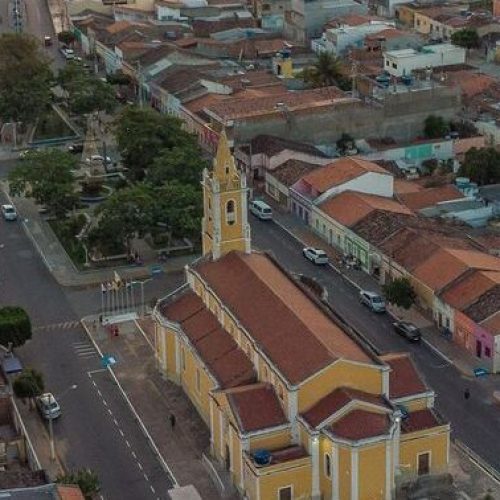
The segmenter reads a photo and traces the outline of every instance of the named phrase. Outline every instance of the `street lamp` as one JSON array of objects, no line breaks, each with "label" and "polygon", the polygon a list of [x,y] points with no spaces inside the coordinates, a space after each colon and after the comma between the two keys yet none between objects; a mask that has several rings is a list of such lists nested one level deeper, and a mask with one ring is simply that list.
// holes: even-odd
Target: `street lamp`
[{"label": "street lamp", "polygon": [[132,281],[130,282],[132,286],[136,284],[140,284],[141,286],[141,306],[140,310],[141,312],[141,316],[145,316],[144,291],[144,285],[148,282],[153,280],[155,278],[148,278],[148,279],[141,281]]},{"label": "street lamp", "polygon": [[[53,462],[55,459],[55,448],[53,428],[53,419],[50,415],[49,422],[49,429],[50,451],[50,458]],[[62,398],[70,391],[77,389],[77,385],[73,384],[64,391],[56,398],[54,397],[55,400],[61,401]]]}]

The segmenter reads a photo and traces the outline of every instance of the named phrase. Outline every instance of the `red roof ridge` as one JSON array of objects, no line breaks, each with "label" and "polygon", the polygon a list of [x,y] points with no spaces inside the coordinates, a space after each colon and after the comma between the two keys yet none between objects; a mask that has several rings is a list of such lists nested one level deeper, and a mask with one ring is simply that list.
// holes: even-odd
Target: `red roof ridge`
[{"label": "red roof ridge", "polygon": [[411,356],[409,353],[392,352],[378,356],[381,360],[387,364],[391,369],[389,376],[389,397],[391,400],[409,396],[431,392],[425,381],[424,381]]}]

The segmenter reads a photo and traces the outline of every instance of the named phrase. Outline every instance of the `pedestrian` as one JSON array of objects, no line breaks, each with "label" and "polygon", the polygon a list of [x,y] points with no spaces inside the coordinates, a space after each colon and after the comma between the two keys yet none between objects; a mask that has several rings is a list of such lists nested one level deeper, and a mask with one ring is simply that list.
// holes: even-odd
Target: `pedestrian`
[{"label": "pedestrian", "polygon": [[466,388],[464,391],[464,399],[467,401],[470,397],[470,392],[469,388]]},{"label": "pedestrian", "polygon": [[172,431],[173,430],[174,430],[176,422],[176,418],[174,414],[172,413],[171,413],[169,418]]}]

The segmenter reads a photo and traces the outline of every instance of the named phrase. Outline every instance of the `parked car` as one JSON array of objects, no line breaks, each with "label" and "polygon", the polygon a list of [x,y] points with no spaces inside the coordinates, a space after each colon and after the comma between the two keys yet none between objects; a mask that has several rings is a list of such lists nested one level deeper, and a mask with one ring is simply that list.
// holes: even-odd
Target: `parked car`
[{"label": "parked car", "polygon": [[264,202],[260,200],[253,200],[250,204],[250,212],[257,217],[262,220],[271,220],[273,215],[271,207]]},{"label": "parked car", "polygon": [[106,160],[103,156],[99,155],[93,155],[89,158],[87,158],[87,163],[98,162],[106,163],[107,164],[111,164],[112,162],[111,158],[108,156],[106,156]]},{"label": "parked car", "polygon": [[79,153],[83,152],[83,147],[84,147],[83,143],[74,143],[69,145],[68,146],[68,151],[72,153]]},{"label": "parked car", "polygon": [[61,409],[59,404],[52,393],[45,393],[36,398],[36,405],[40,413],[43,418],[48,420],[55,419],[61,416]]},{"label": "parked car", "polygon": [[323,265],[328,263],[328,257],[326,253],[322,250],[311,247],[307,247],[303,249],[303,255],[309,260],[315,264],[319,265]]},{"label": "parked car", "polygon": [[416,326],[409,322],[403,321],[397,321],[392,324],[396,332],[407,339],[413,342],[417,342],[421,340],[421,332]]},{"label": "parked car", "polygon": [[7,221],[15,221],[17,218],[17,214],[16,210],[14,206],[9,204],[3,204],[1,207],[1,211],[4,219]]},{"label": "parked car", "polygon": [[360,292],[360,302],[365,305],[374,312],[382,313],[386,311],[385,300],[381,296],[374,292],[362,290]]},{"label": "parked car", "polygon": [[74,51],[75,50],[63,47],[60,50],[62,54],[65,58],[66,60],[70,60],[74,59],[75,55],[74,56]]},{"label": "parked car", "polygon": [[52,40],[51,36],[46,35],[45,37],[44,35],[44,45],[47,47],[52,46]]}]

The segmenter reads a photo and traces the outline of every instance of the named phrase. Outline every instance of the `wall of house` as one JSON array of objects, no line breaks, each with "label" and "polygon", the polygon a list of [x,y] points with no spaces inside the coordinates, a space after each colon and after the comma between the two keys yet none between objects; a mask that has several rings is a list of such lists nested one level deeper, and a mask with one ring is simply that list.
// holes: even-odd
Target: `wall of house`
[{"label": "wall of house", "polygon": [[391,473],[386,468],[386,443],[384,442],[373,445],[364,447],[359,449],[358,458],[359,499],[381,500],[386,498],[386,473]]},{"label": "wall of house", "polygon": [[[324,435],[320,435],[319,452],[319,467],[320,489],[323,498],[332,498],[332,476],[334,475],[335,465],[333,458],[332,443],[329,438]],[[326,464],[328,455],[330,458],[330,476],[327,475]]]},{"label": "wall of house", "polygon": [[323,397],[335,389],[343,386],[350,387],[370,393],[375,394],[382,394],[382,372],[380,366],[357,363],[344,360],[339,360],[306,382],[300,387],[298,395],[298,411],[302,412],[308,409]]},{"label": "wall of house", "polygon": [[279,449],[285,447],[291,443],[291,434],[290,429],[281,429],[253,435],[249,439],[249,450],[252,451],[259,449],[263,449],[272,450]]},{"label": "wall of house", "polygon": [[338,458],[339,462],[338,467],[338,472],[339,476],[338,481],[339,485],[339,498],[342,500],[351,498],[351,450],[346,446],[339,446]]},{"label": "wall of house", "polygon": [[288,486],[292,486],[292,498],[297,500],[301,499],[305,500],[311,498],[311,482],[312,474],[310,457],[299,461],[294,461],[287,463],[280,464],[279,469],[271,471],[267,475],[263,469],[259,478],[260,494],[260,499],[279,499],[279,489]]},{"label": "wall of house", "polygon": [[454,332],[454,310],[447,304],[441,301],[438,297],[434,296],[433,313],[434,320],[439,327],[443,327],[447,328],[450,332]]}]

